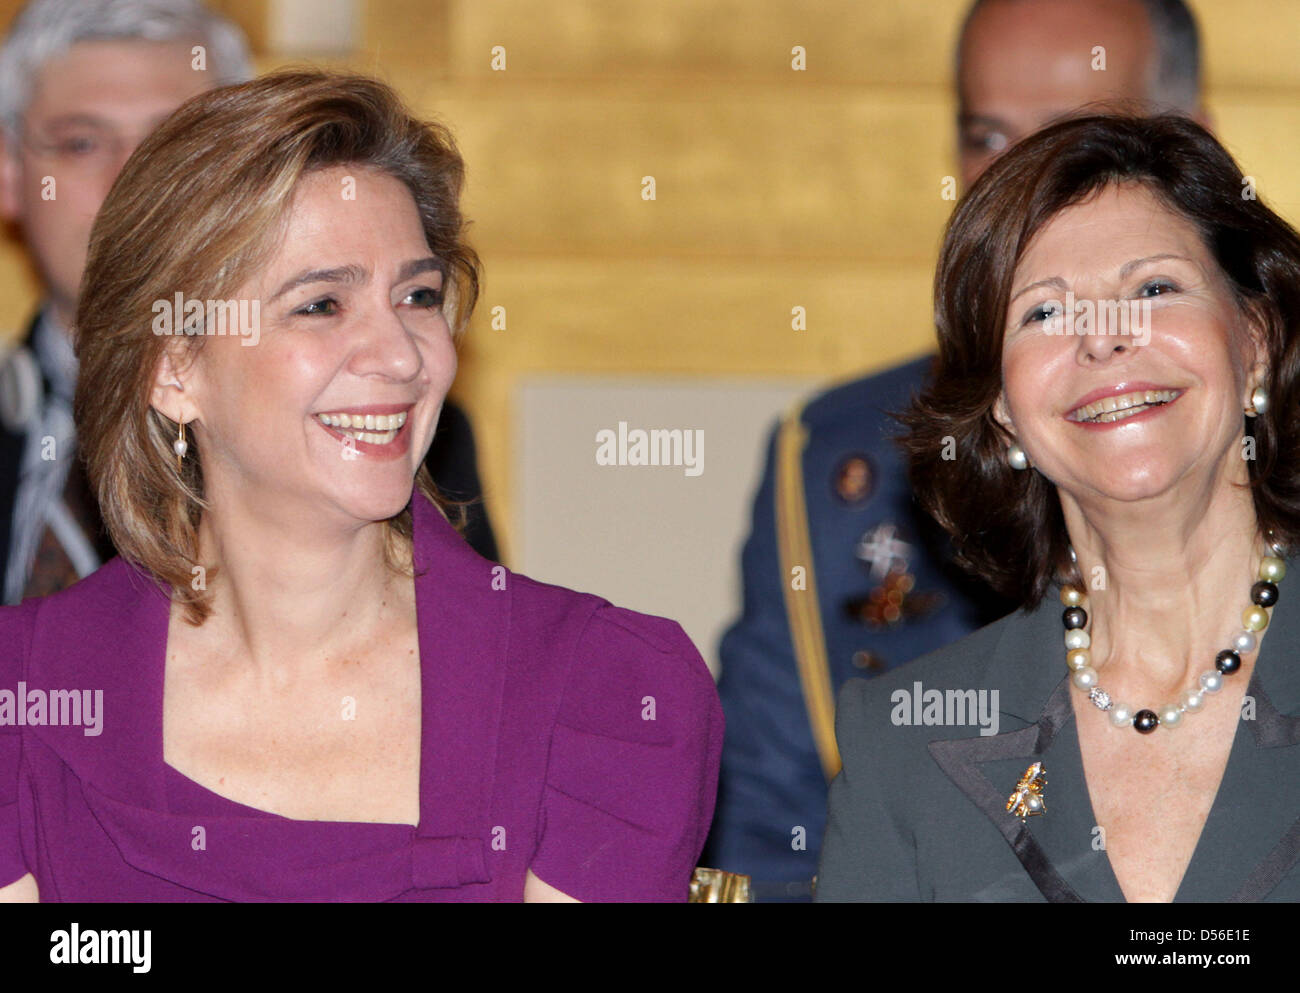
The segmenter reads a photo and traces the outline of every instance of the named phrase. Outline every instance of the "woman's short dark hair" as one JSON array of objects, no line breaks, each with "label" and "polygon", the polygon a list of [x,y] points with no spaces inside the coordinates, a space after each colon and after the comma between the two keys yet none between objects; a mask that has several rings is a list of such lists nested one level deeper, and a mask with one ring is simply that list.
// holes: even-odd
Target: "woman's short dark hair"
[{"label": "woman's short dark hair", "polygon": [[903,439],[912,485],[921,503],[952,536],[958,562],[1027,609],[1038,603],[1056,577],[1082,582],[1069,557],[1069,541],[1056,487],[1037,470],[1017,471],[1007,463],[1008,433],[994,420],[993,409],[1003,387],[1001,371],[1003,332],[1015,269],[1032,238],[1060,212],[1120,183],[1142,186],[1171,211],[1194,224],[1225,277],[1240,311],[1257,319],[1265,336],[1269,409],[1246,424],[1255,441],[1255,457],[1248,465],[1258,526],[1286,547],[1300,539],[1300,424],[1296,417],[1300,371],[1300,236],[1257,198],[1253,182],[1205,129],[1187,118],[1169,117],[1088,116],[1064,121],[1031,135],[994,163],[959,202],[945,233],[934,289],[939,353],[931,383],[899,418],[910,431]]}]

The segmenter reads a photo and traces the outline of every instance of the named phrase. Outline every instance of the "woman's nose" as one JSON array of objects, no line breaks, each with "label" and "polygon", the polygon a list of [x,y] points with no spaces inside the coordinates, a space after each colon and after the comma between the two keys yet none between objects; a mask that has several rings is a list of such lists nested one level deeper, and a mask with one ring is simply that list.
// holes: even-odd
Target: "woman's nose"
[{"label": "woman's nose", "polygon": [[422,367],[422,357],[413,336],[392,306],[385,301],[384,306],[378,306],[363,318],[364,325],[363,338],[353,357],[353,371],[360,375],[381,375],[398,380],[412,379]]}]

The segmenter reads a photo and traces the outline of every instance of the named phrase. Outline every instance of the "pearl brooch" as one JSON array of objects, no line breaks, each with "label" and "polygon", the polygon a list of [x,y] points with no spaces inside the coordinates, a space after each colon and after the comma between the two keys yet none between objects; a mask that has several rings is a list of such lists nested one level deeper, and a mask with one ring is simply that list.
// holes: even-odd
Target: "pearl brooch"
[{"label": "pearl brooch", "polygon": [[1027,769],[1018,782],[1016,790],[1008,799],[1005,809],[1019,818],[1023,823],[1028,816],[1042,815],[1045,811],[1044,789],[1047,783],[1046,773],[1041,761],[1034,763]]}]

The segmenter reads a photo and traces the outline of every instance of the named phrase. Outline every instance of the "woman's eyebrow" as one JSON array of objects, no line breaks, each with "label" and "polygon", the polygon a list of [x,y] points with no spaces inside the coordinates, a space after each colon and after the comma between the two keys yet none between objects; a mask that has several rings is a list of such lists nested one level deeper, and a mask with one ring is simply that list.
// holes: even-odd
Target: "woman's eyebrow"
[{"label": "woman's eyebrow", "polygon": [[268,305],[297,287],[307,284],[319,282],[334,283],[364,283],[369,275],[362,267],[354,265],[346,265],[338,267],[307,270],[299,273],[289,279],[267,300]]},{"label": "woman's eyebrow", "polygon": [[[302,285],[319,282],[360,284],[366,282],[371,274],[361,266],[353,265],[307,270],[290,277],[267,301],[268,305],[285,294]],[[407,261],[401,265],[397,275],[398,282],[428,271],[436,271],[445,275],[445,265],[435,256]]]},{"label": "woman's eyebrow", "polygon": [[1120,278],[1124,278],[1145,264],[1158,261],[1175,260],[1191,262],[1187,257],[1172,253],[1163,253],[1129,261],[1120,267],[1119,274]]},{"label": "woman's eyebrow", "polygon": [[1065,291],[1067,287],[1062,277],[1056,276],[1037,281],[1026,286],[1013,294],[1009,303],[1013,303],[1017,298],[1034,289],[1041,287],[1049,287]]},{"label": "woman's eyebrow", "polygon": [[434,256],[421,259],[408,261],[401,266],[397,275],[397,281],[402,281],[425,272],[436,271],[445,276],[446,268],[443,262]]},{"label": "woman's eyebrow", "polygon": [[[1192,260],[1184,256],[1172,253],[1163,253],[1132,260],[1123,264],[1118,271],[1119,278],[1125,278],[1142,266],[1154,262],[1170,260],[1177,260],[1192,263]],[[1067,287],[1062,277],[1052,277],[1037,281],[1022,288],[1012,296],[1010,302],[1014,302],[1018,297],[1036,288],[1043,287],[1049,287],[1065,291]]]}]

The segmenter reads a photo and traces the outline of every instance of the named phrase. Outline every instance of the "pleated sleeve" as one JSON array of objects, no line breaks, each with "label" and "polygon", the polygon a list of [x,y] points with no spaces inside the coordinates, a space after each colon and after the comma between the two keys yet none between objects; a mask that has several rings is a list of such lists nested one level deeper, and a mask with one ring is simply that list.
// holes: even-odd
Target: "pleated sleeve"
[{"label": "pleated sleeve", "polygon": [[715,802],[724,720],[712,676],[694,646],[675,622],[605,605],[596,611],[579,640],[551,739],[544,790],[541,836],[531,869],[544,882],[581,901],[686,901],[690,879],[709,829]]}]

